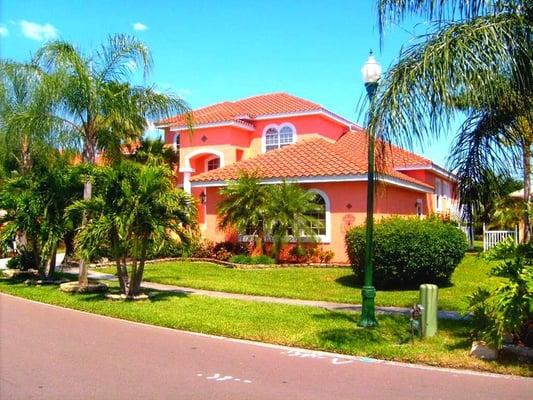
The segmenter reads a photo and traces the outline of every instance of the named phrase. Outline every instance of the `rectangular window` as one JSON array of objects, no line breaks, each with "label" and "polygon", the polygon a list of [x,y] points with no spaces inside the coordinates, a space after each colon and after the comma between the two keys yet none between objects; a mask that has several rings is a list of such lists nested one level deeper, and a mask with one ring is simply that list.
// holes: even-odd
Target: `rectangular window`
[{"label": "rectangular window", "polygon": [[435,196],[435,207],[437,212],[440,212],[442,207],[442,197],[441,199],[442,193],[442,187],[440,179],[435,179],[435,190],[434,188]]}]

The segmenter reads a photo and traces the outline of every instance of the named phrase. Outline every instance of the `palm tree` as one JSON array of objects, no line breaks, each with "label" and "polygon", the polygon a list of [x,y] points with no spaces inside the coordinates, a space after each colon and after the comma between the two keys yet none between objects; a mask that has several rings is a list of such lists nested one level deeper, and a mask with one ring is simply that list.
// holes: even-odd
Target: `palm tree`
[{"label": "palm tree", "polygon": [[179,164],[179,153],[175,151],[164,143],[160,137],[154,139],[142,138],[136,143],[127,145],[129,153],[129,158],[133,160],[144,164],[152,162],[166,164],[173,171]]},{"label": "palm tree", "polygon": [[[425,0],[378,0],[379,27],[382,33],[389,22],[396,23],[413,14],[428,18],[432,23],[433,29],[408,48],[402,50],[398,61],[385,75],[372,102],[369,131],[388,140],[411,147],[414,142],[424,143],[428,138],[439,136],[457,116],[465,115],[465,121],[460,129],[450,160],[451,166],[457,170],[460,198],[464,204],[471,195],[471,188],[482,183],[483,171],[491,169],[498,173],[513,174],[518,159],[524,182],[524,201],[527,205],[531,189],[531,167],[533,78],[531,36],[533,21],[533,3],[522,0],[451,0],[445,1]],[[529,212],[525,212],[524,219],[526,232],[525,242],[530,240]],[[472,210],[471,204],[466,203],[466,210]]]},{"label": "palm tree", "polygon": [[[101,167],[100,178],[104,180],[95,197],[74,203],[69,209],[71,213],[85,212],[90,218],[88,223],[82,228],[77,238],[78,247],[84,259],[88,259],[95,255],[102,246],[108,246],[112,257],[115,261],[122,294],[129,298],[139,295],[148,251],[162,245],[170,232],[178,235],[183,242],[188,242],[190,229],[196,225],[196,209],[192,197],[183,191],[173,187],[170,179],[171,173],[164,165],[151,165],[145,166],[129,161],[124,161],[111,167]],[[127,261],[131,261],[129,270]]]},{"label": "palm tree", "polygon": [[265,230],[265,206],[268,200],[268,189],[266,185],[261,185],[258,177],[254,173],[242,172],[237,180],[229,183],[227,187],[221,189],[220,194],[222,198],[217,207],[217,212],[219,216],[219,227],[222,229],[232,228],[241,233],[246,233],[252,236],[255,240],[255,248],[260,254],[264,254]]},{"label": "palm tree", "polygon": [[15,175],[4,182],[0,188],[0,207],[8,212],[0,220],[0,240],[9,241],[19,232],[25,232],[26,238],[26,244],[20,248],[22,252],[33,256],[33,266],[38,269],[41,275],[50,278],[55,273],[57,247],[71,226],[66,214],[66,208],[76,200],[80,200],[82,193],[82,187],[79,167],[71,165],[72,159],[67,155],[61,154],[55,149],[48,147],[46,155],[41,155],[32,158],[32,168],[28,173]]},{"label": "palm tree", "polygon": [[[143,133],[147,125],[147,119],[160,119],[188,111],[186,104],[178,97],[158,92],[152,87],[131,86],[128,82],[133,70],[139,66],[147,77],[152,65],[152,59],[148,48],[141,42],[132,37],[121,35],[109,37],[107,42],[92,54],[85,54],[65,41],[53,41],[46,44],[36,53],[35,62],[45,71],[56,77],[57,91],[61,95],[54,109],[54,121],[61,130],[70,132],[70,137],[76,141],[81,149],[82,162],[94,165],[98,150],[105,150],[109,156],[120,152],[125,141],[138,139]],[[84,260],[80,260],[79,285],[87,286],[87,270]],[[92,180],[86,179],[84,186],[84,199],[90,199],[92,192]]]},{"label": "palm tree", "polygon": [[272,254],[278,262],[283,244],[293,240],[299,245],[303,239],[311,241],[315,241],[316,235],[314,227],[318,225],[316,214],[321,211],[321,206],[315,201],[316,197],[315,193],[308,191],[295,184],[284,181],[278,185],[270,185],[268,192],[268,200],[265,206],[265,223],[266,231],[271,235],[272,241]]},{"label": "palm tree", "polygon": [[51,79],[34,65],[5,60],[0,60],[0,154],[3,168],[9,171],[16,170],[26,175],[31,169],[33,154],[38,151],[45,144],[49,144],[54,139],[50,128],[48,116],[54,98],[51,89]]}]

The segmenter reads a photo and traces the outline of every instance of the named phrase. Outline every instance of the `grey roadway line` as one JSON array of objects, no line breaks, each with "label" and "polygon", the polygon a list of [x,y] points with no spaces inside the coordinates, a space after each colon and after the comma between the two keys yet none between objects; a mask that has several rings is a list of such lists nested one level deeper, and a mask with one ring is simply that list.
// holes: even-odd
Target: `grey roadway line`
[{"label": "grey roadway line", "polygon": [[[196,295],[219,298],[282,304],[323,308],[333,311],[349,311],[353,312],[361,310],[361,304],[355,304],[320,301],[295,299],[266,296],[251,295],[207,290],[163,284],[145,281],[141,284],[143,288],[166,292],[171,292],[192,295]],[[377,306],[375,310],[379,313],[386,314],[409,315],[410,308],[396,307],[389,307]],[[437,318],[459,320],[466,317],[455,311],[449,311],[439,310]],[[116,276],[95,271],[89,270],[89,277],[94,279],[109,280],[117,280]],[[78,273],[78,268],[63,268],[63,272],[71,274]]]}]

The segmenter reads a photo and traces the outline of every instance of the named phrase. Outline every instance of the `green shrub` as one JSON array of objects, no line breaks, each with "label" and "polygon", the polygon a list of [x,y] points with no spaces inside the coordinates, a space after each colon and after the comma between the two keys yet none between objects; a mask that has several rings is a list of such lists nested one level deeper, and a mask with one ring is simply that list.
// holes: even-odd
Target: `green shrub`
[{"label": "green shrub", "polygon": [[491,292],[480,288],[469,297],[469,310],[472,314],[473,337],[482,339],[501,349],[505,339],[519,345],[533,346],[533,312],[532,308],[533,298],[533,267],[526,265],[523,257],[517,257],[506,261],[492,269],[489,275],[507,278],[501,285]]},{"label": "green shrub", "polygon": [[275,260],[272,258],[265,255],[255,256],[251,256],[240,254],[242,255],[235,255],[229,258],[229,261],[236,264],[247,264],[251,265],[258,264],[274,264]]},{"label": "green shrub", "polygon": [[21,259],[20,255],[18,255],[9,259],[6,265],[7,268],[10,269],[20,269],[21,267]]},{"label": "green shrub", "polygon": [[149,250],[147,258],[150,259],[178,257],[182,257],[186,252],[188,246],[184,243],[178,243],[170,238],[166,238],[161,246],[156,249],[151,249]]},{"label": "green shrub", "polygon": [[516,251],[517,245],[516,247],[515,241],[513,237],[508,237],[508,238],[500,242],[490,249],[482,253],[483,258],[490,260],[501,260],[508,259],[513,257]]},{"label": "green shrub", "polygon": [[[374,285],[378,288],[414,288],[423,283],[431,283],[440,285],[448,283],[452,274],[467,250],[467,242],[464,233],[459,229],[451,224],[443,222],[435,218],[423,219],[413,218],[409,219],[394,217],[383,220],[375,225],[374,238]],[[364,276],[365,235],[366,231],[366,226],[359,226],[351,229],[346,236],[347,251],[357,280],[362,283]]]},{"label": "green shrub", "polygon": [[229,262],[237,264],[251,264],[251,256],[240,254],[241,255],[236,255],[232,256],[229,258]]},{"label": "green shrub", "polygon": [[260,255],[258,256],[254,256],[250,258],[250,264],[274,264],[275,262],[276,261],[272,258],[268,256],[264,255]]}]

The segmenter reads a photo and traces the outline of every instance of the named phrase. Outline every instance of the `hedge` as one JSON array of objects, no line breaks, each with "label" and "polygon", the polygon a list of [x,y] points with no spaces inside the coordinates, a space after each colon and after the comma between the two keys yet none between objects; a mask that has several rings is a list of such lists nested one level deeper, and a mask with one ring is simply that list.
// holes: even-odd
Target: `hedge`
[{"label": "hedge", "polygon": [[[377,288],[398,289],[417,288],[420,284],[429,283],[440,285],[449,283],[452,274],[464,256],[467,249],[467,242],[464,233],[458,228],[452,224],[433,218],[425,219],[392,217],[375,224],[374,239],[374,284]],[[362,283],[364,278],[365,232],[366,226],[357,226],[346,233],[346,245],[351,264],[358,282]]]}]

